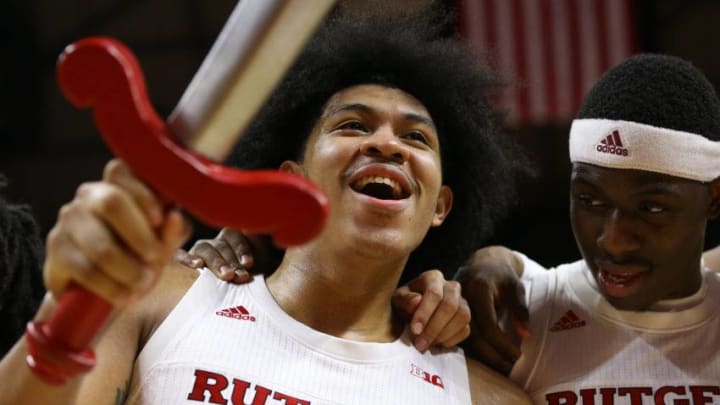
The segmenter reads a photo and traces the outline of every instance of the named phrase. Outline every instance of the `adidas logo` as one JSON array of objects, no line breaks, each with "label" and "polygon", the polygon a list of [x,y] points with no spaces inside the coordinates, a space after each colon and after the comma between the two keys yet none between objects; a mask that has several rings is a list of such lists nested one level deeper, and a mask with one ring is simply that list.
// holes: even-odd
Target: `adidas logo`
[{"label": "adidas logo", "polygon": [[572,310],[568,310],[551,328],[550,331],[555,332],[576,328],[581,327],[586,325],[586,322],[578,317]]},{"label": "adidas logo", "polygon": [[240,305],[240,306],[233,307],[220,310],[216,312],[216,315],[222,316],[235,319],[241,320],[245,320],[255,322],[256,318],[250,314],[248,310],[244,306]]},{"label": "adidas logo", "polygon": [[618,130],[613,130],[613,132],[604,137],[596,146],[596,151],[603,153],[612,154],[622,156],[628,156],[629,150],[623,147],[623,143],[620,137],[620,134]]}]

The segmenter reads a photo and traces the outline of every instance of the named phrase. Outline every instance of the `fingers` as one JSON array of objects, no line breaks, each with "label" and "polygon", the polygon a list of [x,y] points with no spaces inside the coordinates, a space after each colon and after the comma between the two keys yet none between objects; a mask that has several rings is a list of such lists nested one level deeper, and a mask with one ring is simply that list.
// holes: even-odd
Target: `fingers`
[{"label": "fingers", "polygon": [[152,273],[146,269],[145,263],[132,253],[127,251],[108,228],[96,217],[89,212],[70,208],[64,214],[67,225],[76,231],[67,235],[76,249],[84,253],[88,261],[98,268],[108,277],[126,288],[147,288],[152,284],[153,278]]},{"label": "fingers", "polygon": [[446,339],[442,338],[438,338],[438,344],[444,347],[449,348],[460,345],[464,341],[469,337],[471,332],[471,328],[469,324],[466,324],[458,330],[455,335],[451,336]]},{"label": "fingers", "polygon": [[[432,345],[436,344],[448,347],[452,347],[469,336],[470,309],[460,293],[460,283],[453,281],[446,281],[443,274],[436,270],[425,272],[406,286],[399,288],[393,298],[394,307],[412,315],[410,326],[411,332],[416,335],[414,342],[415,347],[420,351],[424,351]],[[419,299],[418,294],[422,294]]]},{"label": "fingers", "polygon": [[103,179],[109,183],[117,185],[131,195],[135,202],[146,216],[152,228],[159,226],[164,216],[164,208],[163,204],[156,196],[150,188],[134,176],[128,166],[122,161],[118,159],[112,159],[105,167],[103,175]]},{"label": "fingers", "polygon": [[209,268],[217,270],[222,266],[240,268],[240,262],[231,246],[224,240],[216,238],[211,240],[205,239],[196,241],[190,250],[191,254],[201,258]]},{"label": "fingers", "polygon": [[[426,327],[430,318],[435,311],[443,297],[444,277],[438,270],[434,270],[424,272],[418,277],[408,283],[408,288],[412,291],[422,294],[422,300],[412,316],[410,323],[411,332],[416,335],[420,335]],[[418,350],[425,350],[427,347]]]},{"label": "fingers", "polygon": [[60,297],[72,279],[85,288],[117,306],[121,306],[130,301],[135,291],[131,286],[121,284],[111,277],[104,274],[70,238],[54,228],[48,235],[47,246],[49,252],[62,252],[62,254],[49,254],[44,265],[44,279],[46,287],[56,298]]},{"label": "fingers", "polygon": [[[411,291],[408,286],[402,286],[395,291],[391,299],[392,307],[402,315],[408,318],[415,313],[422,299],[422,295],[418,293]],[[421,332],[422,328],[418,331]]]},{"label": "fingers", "polygon": [[[160,243],[144,214],[134,202],[130,196],[117,186],[102,182],[84,184],[79,187],[74,204],[70,208],[78,212],[85,210],[103,221],[117,236],[121,240],[127,244],[130,249],[147,262],[153,262],[158,259],[158,252],[161,248]],[[74,233],[82,230],[82,225],[73,229]]]},{"label": "fingers", "polygon": [[190,256],[198,258],[219,278],[226,281],[238,284],[248,282],[251,276],[247,269],[253,266],[253,260],[248,242],[244,235],[241,233],[224,228],[216,238],[199,240],[194,244],[190,251]]},{"label": "fingers", "polygon": [[524,339],[530,336],[529,321],[529,311],[526,304],[525,289],[522,283],[518,280],[514,280],[513,282],[509,282],[500,289],[502,301],[507,303],[509,320],[515,333],[520,337]]},{"label": "fingers", "polygon": [[190,234],[191,226],[178,210],[170,210],[161,216],[159,226],[154,229],[135,197],[117,185],[106,182],[84,183],[78,190],[75,199],[62,208],[57,223],[48,236],[44,276],[47,287],[59,298],[72,280],[116,305],[122,305],[147,293],[157,280],[160,270],[168,264],[174,253]]},{"label": "fingers", "polygon": [[206,266],[205,265],[204,261],[200,258],[193,255],[182,249],[178,249],[175,253],[173,260],[176,262],[188,267],[195,269],[199,269]]},{"label": "fingers", "polygon": [[[448,348],[458,345],[470,335],[470,310],[468,304],[464,299],[460,298],[460,301],[458,309],[447,324],[439,328],[439,333],[434,340],[435,344]],[[427,329],[430,329],[433,324],[433,320],[432,319]]]},{"label": "fingers", "polygon": [[468,355],[473,358],[480,361],[486,365],[505,375],[509,374],[514,364],[514,361],[509,361],[492,346],[488,342],[487,340],[482,338],[483,333],[478,330],[475,324],[471,324],[471,333],[469,338],[465,343],[465,348]]},{"label": "fingers", "polygon": [[249,239],[241,232],[232,230],[228,228],[223,228],[218,235],[216,239],[220,239],[226,242],[227,244],[232,250],[239,264],[242,268],[249,269],[253,267],[254,263],[253,251],[252,251]]},{"label": "fingers", "polygon": [[497,314],[495,308],[495,297],[499,293],[487,284],[480,281],[464,284],[464,294],[470,307],[472,315],[470,340],[473,351],[479,360],[498,369],[505,369],[513,364],[521,354],[519,345],[515,344],[511,338],[499,327]]}]

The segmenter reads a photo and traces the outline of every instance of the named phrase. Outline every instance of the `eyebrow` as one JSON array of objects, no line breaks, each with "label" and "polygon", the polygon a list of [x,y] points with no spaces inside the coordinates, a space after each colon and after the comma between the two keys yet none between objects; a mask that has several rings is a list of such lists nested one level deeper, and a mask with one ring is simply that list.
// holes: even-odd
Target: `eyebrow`
[{"label": "eyebrow", "polygon": [[358,103],[353,103],[351,104],[342,104],[334,107],[328,111],[324,115],[325,117],[334,115],[341,112],[346,111],[358,110],[362,112],[369,113],[373,113],[374,111],[373,109],[366,105]]},{"label": "eyebrow", "polygon": [[[676,185],[670,183],[658,182],[647,188],[643,188],[636,192],[630,193],[637,196],[648,195],[653,195],[676,196],[682,194],[677,189]],[[603,189],[594,182],[587,179],[580,173],[571,179],[571,184],[582,184],[595,189]]]},{"label": "eyebrow", "polygon": [[[349,104],[342,104],[329,109],[324,115],[324,117],[328,117],[344,111],[358,111],[369,114],[375,113],[374,109],[364,104],[358,103],[351,103]],[[420,114],[410,113],[403,114],[404,119],[424,124],[436,131],[435,123],[429,118]]]}]

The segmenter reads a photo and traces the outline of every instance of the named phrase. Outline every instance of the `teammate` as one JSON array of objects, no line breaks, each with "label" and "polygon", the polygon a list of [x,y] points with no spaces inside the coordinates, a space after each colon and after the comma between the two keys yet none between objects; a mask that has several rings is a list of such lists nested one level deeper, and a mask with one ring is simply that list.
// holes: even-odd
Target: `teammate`
[{"label": "teammate", "polygon": [[501,338],[498,328],[476,325],[479,339],[473,348],[502,372],[506,363],[513,367],[510,376],[526,390],[537,404],[647,404],[670,403],[699,404],[720,403],[720,275],[703,267],[701,259],[707,221],[716,218],[720,210],[720,101],[707,79],[688,62],[670,56],[642,55],[631,57],[606,73],[592,89],[572,126],[570,136],[571,181],[570,192],[570,212],[572,227],[583,260],[546,270],[523,255],[497,246],[477,252],[459,274],[476,319],[492,323],[493,291],[512,291],[512,275],[521,273],[527,296],[525,303],[529,311],[529,335],[522,340],[520,359],[512,365],[512,344]]},{"label": "teammate", "polygon": [[[460,349],[419,352],[410,344],[403,324],[391,314],[390,299],[399,281],[429,268],[454,268],[488,232],[510,197],[510,186],[504,179],[512,173],[512,151],[493,126],[487,91],[496,83],[452,40],[436,40],[433,21],[418,15],[371,21],[348,15],[334,18],[322,28],[239,145],[234,160],[248,167],[275,167],[309,177],[325,191],[332,208],[326,227],[319,237],[306,245],[287,249],[276,271],[266,279],[258,275],[249,284],[236,286],[179,266],[160,273],[188,232],[176,210],[161,215],[158,200],[119,161],[109,164],[102,182],[81,185],[76,198],[64,208],[49,240],[45,270],[47,287],[58,297],[71,279],[119,305],[125,305],[95,345],[100,362],[92,372],[63,388],[50,387],[35,378],[23,363],[27,348],[21,341],[0,364],[3,399],[14,403],[73,403],[124,402],[124,387],[129,386],[128,403],[379,404],[467,404],[493,404],[524,403],[528,398],[510,382],[475,363],[466,363]],[[53,309],[53,299],[50,295],[37,317],[43,320]],[[447,246],[442,256],[436,255],[437,246]],[[158,285],[148,293],[159,273]]]}]

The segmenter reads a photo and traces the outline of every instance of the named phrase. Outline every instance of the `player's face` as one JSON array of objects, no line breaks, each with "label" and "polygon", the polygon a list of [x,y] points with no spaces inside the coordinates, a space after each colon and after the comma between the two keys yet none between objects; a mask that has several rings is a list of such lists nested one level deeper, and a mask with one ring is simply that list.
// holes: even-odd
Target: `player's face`
[{"label": "player's face", "polygon": [[684,297],[696,292],[700,285],[700,259],[704,242],[706,222],[715,208],[711,188],[702,183],[647,171],[612,169],[579,163],[574,163],[571,177],[571,221],[577,244],[596,280],[603,295],[618,309],[643,310],[658,300]]},{"label": "player's face", "polygon": [[440,225],[449,211],[452,203],[452,193],[442,182],[440,146],[437,132],[429,112],[418,100],[403,91],[378,85],[359,85],[347,88],[335,94],[328,102],[308,141],[302,164],[303,172],[324,190],[330,202],[331,212],[323,236],[327,239],[323,243],[350,244],[365,253],[382,258],[407,255],[422,241],[429,227]]}]

